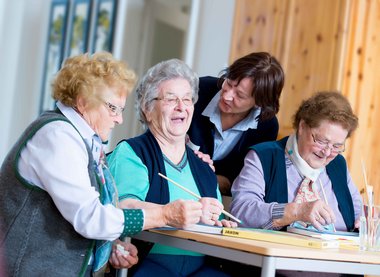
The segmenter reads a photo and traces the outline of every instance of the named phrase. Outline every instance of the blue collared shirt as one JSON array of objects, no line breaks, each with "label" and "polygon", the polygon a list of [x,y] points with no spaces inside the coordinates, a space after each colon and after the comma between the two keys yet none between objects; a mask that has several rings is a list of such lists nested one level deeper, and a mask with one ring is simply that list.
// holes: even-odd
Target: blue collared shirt
[{"label": "blue collared shirt", "polygon": [[261,108],[252,109],[248,116],[244,119],[229,129],[224,131],[222,130],[220,109],[219,108],[218,103],[221,96],[220,90],[213,98],[207,106],[201,115],[209,117],[211,122],[215,125],[214,134],[214,151],[212,159],[217,160],[223,159],[227,155],[228,155],[239,140],[245,131],[249,129],[257,129],[258,121],[256,118],[261,114]]}]

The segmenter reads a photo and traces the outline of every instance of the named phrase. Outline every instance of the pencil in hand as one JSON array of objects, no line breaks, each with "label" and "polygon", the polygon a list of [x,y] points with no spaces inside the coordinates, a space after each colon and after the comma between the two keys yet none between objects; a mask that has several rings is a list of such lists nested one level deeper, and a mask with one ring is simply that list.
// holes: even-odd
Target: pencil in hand
[{"label": "pencil in hand", "polygon": [[[171,179],[164,175],[160,173],[158,173],[159,176],[169,181],[173,184],[190,194],[198,199],[198,200],[201,199],[201,198],[202,197],[195,193],[183,186]],[[222,210],[222,213],[229,217],[235,221],[241,224],[242,224],[242,221],[239,219],[235,217],[231,214],[224,210]]]}]

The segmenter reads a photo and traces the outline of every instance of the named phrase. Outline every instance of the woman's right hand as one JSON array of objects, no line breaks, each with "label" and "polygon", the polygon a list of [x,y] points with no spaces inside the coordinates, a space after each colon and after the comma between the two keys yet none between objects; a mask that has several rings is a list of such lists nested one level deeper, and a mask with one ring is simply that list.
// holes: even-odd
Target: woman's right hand
[{"label": "woman's right hand", "polygon": [[184,228],[190,225],[195,224],[199,222],[202,215],[202,204],[199,202],[191,200],[184,200],[180,199],[169,203],[163,206],[163,214],[166,224],[175,227],[180,228]]}]

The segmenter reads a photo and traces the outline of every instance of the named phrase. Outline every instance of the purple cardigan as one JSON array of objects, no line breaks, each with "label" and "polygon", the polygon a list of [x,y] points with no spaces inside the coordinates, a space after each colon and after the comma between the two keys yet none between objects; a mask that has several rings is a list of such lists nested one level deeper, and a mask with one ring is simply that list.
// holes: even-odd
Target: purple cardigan
[{"label": "purple cardigan", "polygon": [[[269,203],[265,203],[264,199],[265,193],[265,186],[264,175],[262,165],[258,156],[254,150],[250,150],[246,156],[244,166],[240,174],[234,182],[231,190],[232,194],[231,213],[243,221],[245,227],[264,228],[271,225],[274,207],[279,204],[275,202]],[[335,226],[337,230],[347,231],[345,223],[341,214],[338,208],[338,203],[332,188],[333,187],[325,169],[318,178],[322,181],[329,205],[332,209],[336,216],[336,221]],[[286,171],[288,183],[288,196],[289,202],[293,201],[296,195],[299,186],[302,181],[302,178],[289,158],[284,153],[285,157]],[[347,184],[352,197],[354,207],[355,219],[360,216],[361,198],[358,190],[352,180],[347,168]]]}]

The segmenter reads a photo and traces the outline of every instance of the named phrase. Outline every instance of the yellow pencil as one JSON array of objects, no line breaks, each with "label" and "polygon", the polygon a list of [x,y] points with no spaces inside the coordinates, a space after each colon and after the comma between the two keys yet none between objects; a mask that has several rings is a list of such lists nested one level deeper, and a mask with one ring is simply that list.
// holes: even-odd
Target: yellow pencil
[{"label": "yellow pencil", "polygon": [[[187,192],[198,199],[201,199],[201,196],[200,196],[183,186],[171,179],[160,173],[158,173],[158,175],[165,179],[169,181],[178,187]],[[239,223],[240,223],[241,225],[242,221],[235,217],[231,214],[224,210],[222,210],[222,213]]]}]

